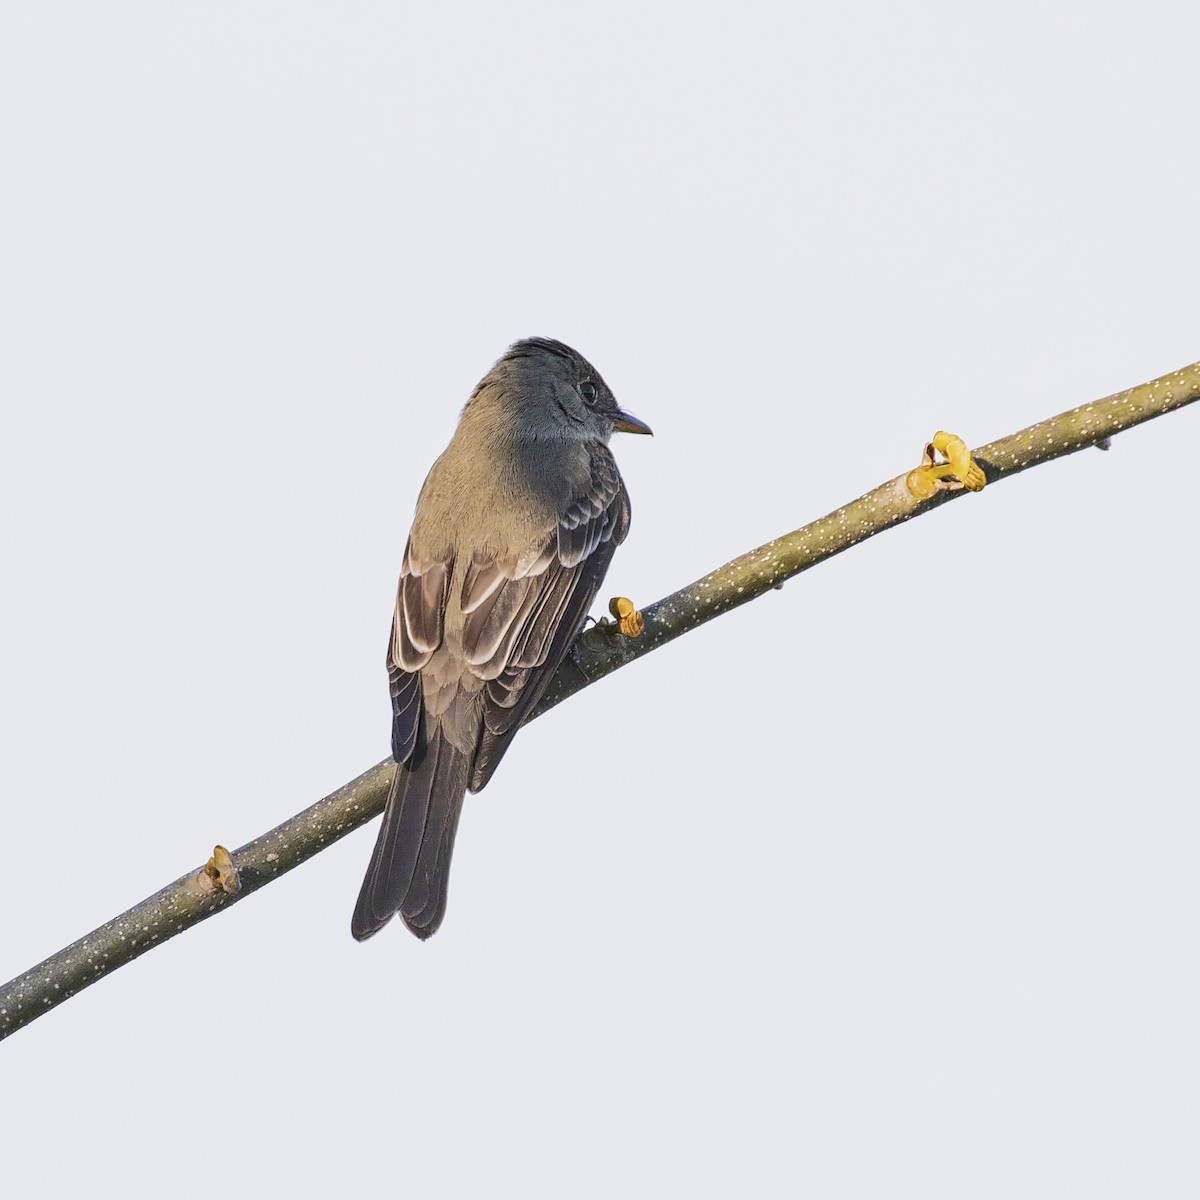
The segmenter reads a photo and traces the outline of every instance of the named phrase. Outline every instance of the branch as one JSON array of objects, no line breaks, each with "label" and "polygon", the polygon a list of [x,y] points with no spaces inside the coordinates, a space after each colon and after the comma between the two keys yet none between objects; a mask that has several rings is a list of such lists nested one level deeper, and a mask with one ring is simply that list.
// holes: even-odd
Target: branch
[{"label": "branch", "polygon": [[[0,988],[0,1040],[105,975],[289,871],[382,812],[395,765],[389,758],[297,815],[234,852],[231,870],[222,850],[207,866],[185,875],[111,921]],[[912,496],[901,475],[815,522],[757,548],[643,610],[645,630],[637,639],[617,636],[613,625],[599,625],[582,635],[530,719],[535,718],[583,688],[692,629],[779,586],[788,579],[870,537],[967,493],[946,490],[925,501]],[[1200,399],[1200,362],[1174,373],[1041,422],[972,453],[990,485],[1030,468],[1091,446],[1105,446],[1112,435]]]}]

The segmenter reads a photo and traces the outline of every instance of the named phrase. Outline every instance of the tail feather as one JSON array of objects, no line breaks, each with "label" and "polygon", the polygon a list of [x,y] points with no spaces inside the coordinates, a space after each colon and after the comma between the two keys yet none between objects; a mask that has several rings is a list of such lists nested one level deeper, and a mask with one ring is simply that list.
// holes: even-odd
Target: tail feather
[{"label": "tail feather", "polygon": [[439,729],[433,729],[426,744],[407,763],[398,765],[379,833],[352,920],[352,935],[362,941],[377,932],[399,911],[411,931],[423,940],[435,933],[445,912],[449,869],[454,839],[469,774],[469,759],[450,744]]},{"label": "tail feather", "polygon": [[458,786],[456,801],[444,812],[440,830],[435,832],[433,820],[427,826],[426,835],[421,845],[412,882],[401,907],[401,912],[407,926],[418,937],[424,939],[432,935],[439,927],[445,914],[448,890],[448,877],[453,846],[467,781],[466,764],[464,760],[461,782]]}]

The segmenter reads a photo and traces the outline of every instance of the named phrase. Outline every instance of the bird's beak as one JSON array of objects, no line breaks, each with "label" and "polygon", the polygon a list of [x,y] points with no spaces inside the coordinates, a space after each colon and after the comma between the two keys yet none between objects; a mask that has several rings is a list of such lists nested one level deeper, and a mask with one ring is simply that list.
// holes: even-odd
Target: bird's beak
[{"label": "bird's beak", "polygon": [[634,416],[622,410],[618,409],[614,419],[613,426],[615,431],[653,436],[653,431],[649,426]]}]

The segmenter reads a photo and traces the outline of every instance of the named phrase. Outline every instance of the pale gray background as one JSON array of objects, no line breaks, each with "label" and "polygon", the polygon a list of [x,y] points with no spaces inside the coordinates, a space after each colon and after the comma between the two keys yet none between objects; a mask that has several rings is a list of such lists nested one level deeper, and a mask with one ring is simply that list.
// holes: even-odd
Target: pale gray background
[{"label": "pale gray background", "polygon": [[[15,974],[201,861],[216,840],[237,846],[384,757],[389,732],[383,655],[395,578],[417,488],[475,381],[513,338],[539,332],[575,343],[659,436],[616,443],[636,517],[605,589],[649,601],[908,468],[937,427],[979,443],[1200,358],[1200,19],[1193,4],[260,4],[9,3],[0,6],[0,395],[3,403],[0,629],[4,863],[0,979]],[[1190,410],[960,503],[860,548],[592,689],[522,734],[487,793],[467,801],[444,930],[425,946],[395,928],[359,947],[347,927],[374,828],[86,992],[0,1046],[4,1189],[35,1197],[201,1195],[1179,1197],[1200,1190],[1195,741],[1195,470],[1200,411]]]}]

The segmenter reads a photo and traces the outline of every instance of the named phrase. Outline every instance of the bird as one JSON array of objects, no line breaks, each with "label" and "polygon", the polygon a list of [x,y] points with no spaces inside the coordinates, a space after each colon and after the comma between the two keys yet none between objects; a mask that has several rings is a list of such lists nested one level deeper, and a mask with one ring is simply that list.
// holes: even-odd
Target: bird
[{"label": "bird", "polygon": [[485,787],[520,725],[533,709],[580,632],[615,551],[630,530],[630,500],[608,444],[614,431],[651,435],[651,427],[620,407],[602,377],[580,353],[556,340],[536,336],[515,342],[473,389],[447,447],[430,471],[421,489],[402,562],[387,656],[392,712],[392,753],[396,766],[381,825],[352,919],[353,938],[367,940],[399,913],[408,929],[423,941],[436,932],[445,915],[450,861],[464,796]]}]

